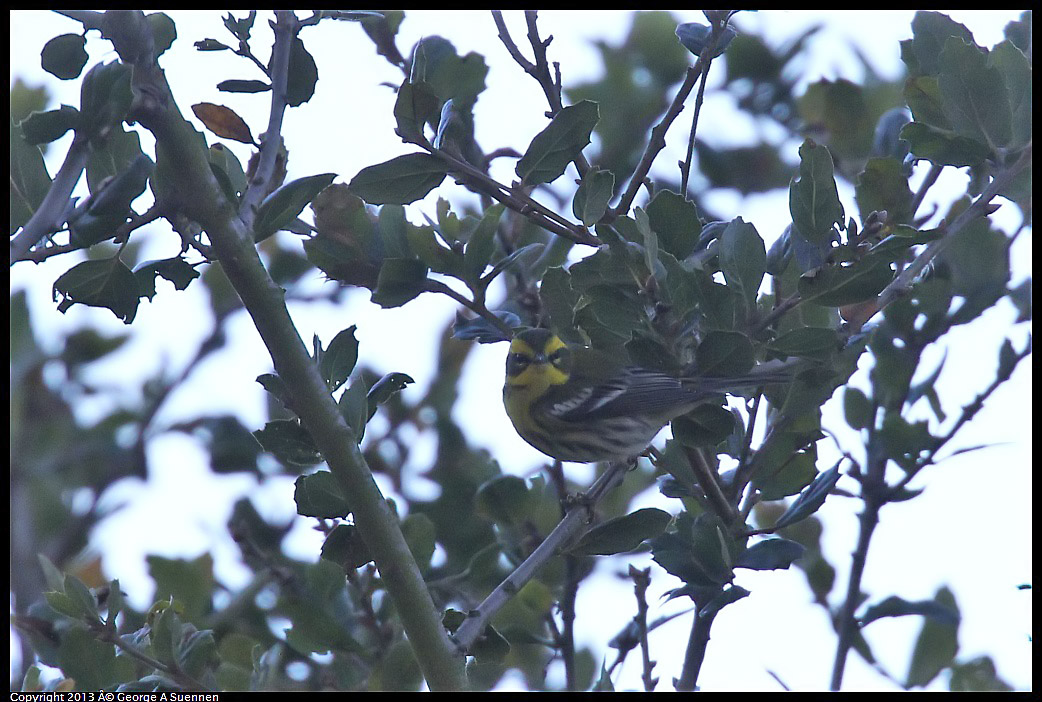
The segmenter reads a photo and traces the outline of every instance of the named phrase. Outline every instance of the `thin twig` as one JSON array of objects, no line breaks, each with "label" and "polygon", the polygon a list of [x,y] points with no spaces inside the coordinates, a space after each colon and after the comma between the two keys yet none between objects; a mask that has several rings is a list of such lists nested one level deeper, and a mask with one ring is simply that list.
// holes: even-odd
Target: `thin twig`
[{"label": "thin twig", "polygon": [[648,627],[647,618],[649,609],[646,594],[651,581],[650,574],[650,567],[639,571],[631,565],[629,571],[630,576],[634,583],[634,591],[638,610],[635,620],[638,628],[642,658],[642,679],[645,691],[649,692],[653,691],[659,680],[652,675],[655,664],[651,659],[648,638]]},{"label": "thin twig", "polygon": [[944,166],[939,164],[932,164],[928,172],[913,199],[910,210],[914,219],[914,213],[917,212],[923,201],[927,192],[936,182],[943,170]]},{"label": "thin twig", "polygon": [[713,512],[720,518],[725,525],[734,524],[738,518],[738,514],[734,505],[730,502],[721,485],[719,475],[711,469],[702,450],[690,447],[684,447],[687,458],[694,472],[699,486],[705,494]]},{"label": "thin twig", "polygon": [[1014,361],[1009,367],[1006,372],[996,376],[992,383],[969,404],[963,407],[959,417],[944,436],[937,437],[927,452],[917,460],[914,468],[908,471],[904,477],[891,488],[891,494],[896,494],[903,490],[914,477],[924,468],[934,462],[939,451],[952,440],[960,429],[975,416],[982,409],[985,402],[1002,384],[1008,381],[1018,364],[1032,353],[1032,348],[1029,341],[1022,351],[1015,352]]},{"label": "thin twig", "polygon": [[299,29],[299,22],[292,11],[276,11],[275,36],[272,58],[271,83],[271,101],[267,131],[261,137],[261,148],[257,168],[239,205],[239,214],[250,229],[256,209],[268,193],[276,167],[278,154],[282,145],[281,128],[287,105],[287,92],[290,55],[293,42]]},{"label": "thin twig", "polygon": [[699,62],[704,64],[701,74],[701,78],[693,112],[691,128],[689,134],[686,156],[681,169],[682,175],[681,192],[687,197],[690,172],[692,164],[695,138],[698,120],[703,102],[705,89],[711,64],[709,57],[710,50],[715,48],[716,42],[712,41],[707,44],[699,58]]},{"label": "thin twig", "polygon": [[945,233],[943,237],[930,243],[878,296],[878,308],[881,310],[908,291],[928,264],[948,247],[954,238],[954,234],[960,231],[974,220],[986,214],[986,209],[993,198],[1006,188],[1015,177],[1032,162],[1032,144],[1028,144],[1015,164],[999,172],[993,179],[991,183],[974,202],[945,227]]},{"label": "thin twig", "polygon": [[641,159],[630,180],[625,192],[611,212],[612,218],[625,215],[629,210],[655,159],[665,146],[665,135],[673,122],[683,109],[685,102],[699,77],[705,70],[722,32],[726,25],[726,20],[720,24],[714,23],[712,35],[696,64],[688,69],[684,80],[659,123],[652,129],[650,138]]},{"label": "thin twig", "polygon": [[504,321],[489,310],[485,305],[470,299],[438,280],[428,279],[424,286],[425,291],[444,294],[488,321],[502,331],[508,338],[513,336],[513,329]]},{"label": "thin twig", "polygon": [[30,249],[46,236],[58,230],[64,222],[58,221],[65,213],[70,197],[86,166],[89,151],[87,139],[76,137],[73,141],[62,165],[52,181],[46,195],[29,220],[10,244],[10,262],[26,259]]},{"label": "thin twig", "polygon": [[432,154],[439,157],[447,164],[450,175],[464,185],[477,192],[486,194],[514,211],[525,216],[546,230],[577,243],[598,247],[602,242],[584,226],[572,223],[551,209],[535,200],[518,188],[511,188],[497,181],[470,164],[442,150],[427,144],[423,146]]},{"label": "thin twig", "polygon": [[[580,578],[578,558],[570,554],[564,556],[565,574],[565,581],[563,585],[563,593],[558,603],[561,619],[561,628],[555,635],[557,650],[565,667],[565,689],[569,691],[578,691],[576,670],[574,634],[575,608]],[[559,499],[562,519],[567,515],[569,508],[567,486],[561,461],[555,460],[548,470]]]},{"label": "thin twig", "polygon": [[681,674],[675,684],[677,691],[694,691],[696,688],[698,676],[705,659],[705,655],[710,637],[711,628],[717,612],[702,613],[703,602],[696,601],[696,607]]},{"label": "thin twig", "polygon": [[[551,76],[546,51],[553,37],[541,40],[537,25],[537,11],[531,10],[525,11],[529,42],[532,46],[535,62],[529,61],[522,53],[513,40],[502,16],[502,11],[493,10],[492,15],[498,31],[498,36],[515,62],[539,84],[545,95],[550,108],[548,116],[552,118],[563,109],[562,88],[559,63],[554,62],[555,74]],[[580,152],[573,161],[580,176],[584,177],[591,166]]]},{"label": "thin twig", "polygon": [[478,607],[470,612],[467,618],[454,634],[458,646],[464,651],[468,650],[483,633],[490,620],[538,571],[544,564],[575,539],[585,525],[589,510],[613,488],[620,483],[628,465],[620,462],[610,464],[605,472],[595,480],[591,487],[576,500],[576,504],[564,517],[536,549],[501,583],[486,598]]}]

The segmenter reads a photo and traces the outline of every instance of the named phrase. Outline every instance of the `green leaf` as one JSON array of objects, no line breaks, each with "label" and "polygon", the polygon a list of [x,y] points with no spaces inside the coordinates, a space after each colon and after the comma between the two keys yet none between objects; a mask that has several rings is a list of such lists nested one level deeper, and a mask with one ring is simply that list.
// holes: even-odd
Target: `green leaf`
[{"label": "green leaf", "polygon": [[139,289],[136,277],[117,257],[112,259],[90,260],[79,263],[57,279],[53,286],[54,300],[60,294],[63,298],[58,306],[59,311],[64,312],[74,304],[79,303],[89,306],[108,308],[125,324],[130,324],[135,318],[139,300]]},{"label": "green leaf", "polygon": [[177,37],[176,26],[172,19],[163,12],[148,14],[146,18],[151,28],[153,47],[153,56],[158,59],[164,52],[170,48]]},{"label": "green leaf", "polygon": [[80,118],[80,111],[68,105],[61,105],[59,109],[45,112],[33,112],[18,124],[27,143],[35,145],[52,142],[58,139],[71,129],[75,130],[79,124]]},{"label": "green leaf", "polygon": [[587,172],[575,194],[572,203],[573,214],[587,227],[592,226],[598,222],[604,214],[614,190],[615,178],[614,173],[594,167]]},{"label": "green leaf", "polygon": [[247,180],[241,164],[233,152],[218,142],[211,145],[208,150],[208,157],[210,166],[221,187],[224,194],[230,203],[237,203],[242,193],[246,190]]},{"label": "green leaf", "polygon": [[286,90],[286,100],[289,106],[296,107],[308,101],[313,96],[318,78],[318,70],[314,59],[307,50],[303,42],[299,37],[295,37],[291,48],[289,61],[288,84]]},{"label": "green leaf", "polygon": [[108,596],[105,605],[107,613],[106,625],[110,631],[115,631],[117,617],[122,611],[124,604],[124,596],[120,588],[119,580],[115,579],[109,582],[108,591]]},{"label": "green leaf", "polygon": [[529,265],[545,251],[546,245],[540,242],[536,242],[524,246],[514,251],[498,261],[484,278],[485,282],[490,282],[501,273],[516,264]]},{"label": "green leaf", "polygon": [[[708,46],[714,32],[713,28],[696,22],[678,24],[675,32],[677,37],[682,45],[695,56],[699,57]],[[716,39],[713,50],[708,58],[714,58],[723,54],[727,47],[737,35],[736,31],[730,27],[724,26]]]},{"label": "green leaf", "polygon": [[230,50],[230,47],[212,38],[207,38],[194,43],[195,48],[199,51],[217,51]]},{"label": "green leaf", "polygon": [[776,500],[799,493],[813,482],[814,478],[818,475],[816,468],[816,451],[812,448],[805,451],[798,451],[786,457],[779,463],[756,462],[758,469],[755,474],[754,486],[760,491],[762,500],[767,501]]},{"label": "green leaf", "polygon": [[900,138],[909,142],[911,153],[917,157],[938,165],[949,165],[957,167],[977,166],[984,162],[990,152],[987,146],[976,140],[957,135],[953,132],[939,129],[929,125],[917,122],[910,122],[901,129]]},{"label": "green leaf", "polygon": [[808,487],[807,486],[786,510],[774,525],[774,529],[781,529],[803,520],[815,513],[821,506],[841,476],[838,467],[834,467],[817,475]]},{"label": "green leaf", "polygon": [[945,617],[929,616],[925,618],[914,648],[905,684],[906,690],[915,687],[925,687],[943,670],[952,664],[958,651],[958,629],[961,616],[954,595],[947,587],[942,587],[933,598],[937,605],[949,610],[950,614]]},{"label": "green leaf", "polygon": [[755,362],[752,344],[747,336],[739,332],[721,331],[713,331],[706,334],[696,351],[696,361],[699,375],[726,376],[742,375],[750,370]]},{"label": "green leaf", "polygon": [[328,387],[330,392],[334,392],[347,380],[354,368],[357,361],[359,343],[355,335],[357,325],[352,325],[337,334],[322,354],[319,364],[319,370]]},{"label": "green leaf", "polygon": [[623,516],[613,518],[595,526],[584,534],[577,543],[569,548],[568,552],[574,555],[611,555],[631,551],[637,548],[646,540],[659,536],[670,523],[672,516],[667,512],[653,508],[644,508]]},{"label": "green leaf", "polygon": [[64,592],[75,605],[80,614],[78,618],[96,621],[100,619],[97,600],[88,587],[78,578],[70,574],[66,574],[64,580]]},{"label": "green leaf", "polygon": [[338,402],[338,409],[348,425],[354,432],[356,443],[360,443],[364,435],[366,425],[371,415],[368,411],[369,406],[367,400],[368,388],[362,378],[357,378],[341,396]]},{"label": "green leaf", "polygon": [[197,678],[212,669],[216,668],[219,662],[217,654],[216,642],[212,631],[204,630],[188,634],[187,640],[182,641],[178,651],[179,659],[179,664],[182,670],[192,677]]},{"label": "green leaf", "polygon": [[733,579],[735,575],[730,565],[731,557],[730,551],[734,544],[726,534],[718,518],[706,511],[693,520],[682,513],[676,520],[676,531],[664,533],[651,542],[652,559],[668,571],[688,584],[698,587],[720,585]]},{"label": "green leaf", "polygon": [[472,52],[463,57],[459,57],[453,44],[441,36],[429,36],[420,40],[414,47],[410,81],[414,83],[427,82],[442,103],[453,100],[457,105],[471,107],[480,93],[485,89],[485,81],[488,69],[482,56]]},{"label": "green leaf", "polygon": [[913,35],[910,47],[912,52],[908,55],[903,51],[903,58],[913,74],[937,75],[940,69],[939,56],[949,37],[957,37],[960,41],[973,42],[973,35],[966,26],[951,19],[942,13],[927,11],[917,11],[911,24]]},{"label": "green leaf", "polygon": [[[657,235],[651,228],[647,213],[641,207],[635,207],[633,220],[640,234],[643,245],[643,254],[645,268],[651,273],[660,285],[666,280],[666,269],[659,259],[659,251]],[[620,222],[628,220],[620,219]]]},{"label": "green leaf", "polygon": [[349,185],[350,190],[360,198],[372,204],[408,204],[424,197],[444,180],[446,171],[441,161],[432,155],[425,153],[413,153],[397,157],[386,162],[362,169],[352,180]]},{"label": "green leaf", "polygon": [[435,228],[428,226],[417,226],[409,225],[406,229],[406,235],[409,251],[426,264],[433,271],[459,278],[463,278],[463,266],[459,254],[443,245],[437,236]]},{"label": "green leaf", "polygon": [[940,90],[936,76],[916,76],[907,78],[904,88],[904,96],[916,122],[927,124],[939,129],[947,131],[951,131],[951,123],[944,111],[941,101]]},{"label": "green leaf", "polygon": [[152,299],[155,293],[155,280],[158,276],[172,283],[177,290],[185,290],[191,282],[201,276],[195,267],[189,264],[180,255],[167,259],[148,261],[139,264],[134,271],[142,296]]},{"label": "green leaf", "polygon": [[714,616],[726,606],[737,601],[751,594],[748,590],[740,586],[732,585],[727,587],[718,595],[712,599],[704,606],[699,609],[698,614],[699,617],[707,617]]},{"label": "green leaf", "polygon": [[9,159],[10,177],[10,229],[12,233],[27,222],[42,202],[50,187],[51,180],[46,168],[41,150],[36,146],[27,144],[21,132],[11,120],[10,125],[10,146]]},{"label": "green leaf", "polygon": [[848,386],[844,390],[844,411],[847,424],[855,429],[865,429],[871,426],[874,420],[874,409],[870,400],[860,389]]},{"label": "green leaf", "polygon": [[329,534],[323,543],[320,553],[321,558],[338,564],[346,570],[355,570],[374,560],[354,524],[339,523]]},{"label": "green leaf", "polygon": [[859,618],[859,623],[863,627],[872,622],[882,618],[906,616],[913,615],[937,619],[940,622],[955,626],[959,624],[959,613],[951,607],[936,600],[911,601],[895,596],[890,596],[881,602],[867,608]]},{"label": "green leaf", "polygon": [[1012,114],[1005,83],[1001,74],[995,67],[989,66],[988,58],[980,48],[959,38],[953,37],[946,41],[939,57],[939,68],[938,82],[944,112],[959,135],[980,141],[993,149],[1008,146],[1012,136]]},{"label": "green leaf", "polygon": [[213,558],[208,552],[196,558],[188,559],[166,558],[154,555],[145,556],[149,574],[156,584],[154,599],[157,603],[168,603],[173,600],[177,613],[194,622],[212,611],[212,599],[214,591]]},{"label": "green leaf", "polygon": [[78,690],[99,690],[113,688],[117,685],[135,679],[134,662],[127,656],[116,656],[116,650],[113,645],[97,640],[93,634],[84,628],[75,627],[69,630],[62,638],[58,653],[58,658],[55,663],[69,679],[74,679]]},{"label": "green leaf", "polygon": [[478,487],[474,497],[474,509],[476,514],[488,520],[504,525],[521,524],[528,516],[530,502],[528,485],[521,477],[504,475],[490,479]]},{"label": "green leaf", "polygon": [[799,175],[790,183],[789,204],[795,234],[820,249],[827,249],[833,238],[834,225],[843,226],[844,212],[834,178],[834,167],[831,155],[826,147],[807,139],[799,149],[801,161]]},{"label": "green leaf", "polygon": [[127,114],[133,99],[131,87],[131,68],[122,63],[116,61],[106,64],[98,64],[91,68],[83,78],[80,88],[80,110],[83,115],[81,123],[88,138],[105,135],[119,124]]},{"label": "green leaf", "polygon": [[41,65],[44,70],[62,80],[70,80],[79,76],[89,57],[85,50],[86,36],[77,34],[63,34],[49,40],[44,46],[41,55]]},{"label": "green leaf", "polygon": [[659,190],[648,204],[646,209],[651,228],[657,234],[661,248],[671,254],[678,260],[683,260],[693,252],[701,234],[702,226],[694,203],[674,192],[667,190]]},{"label": "green leaf", "polygon": [[55,566],[53,562],[48,557],[42,553],[37,553],[37,559],[45,579],[45,584],[51,591],[60,592],[64,592],[64,584],[65,574]]},{"label": "green leaf", "polygon": [[584,147],[589,144],[592,131],[599,118],[598,105],[593,102],[585,100],[575,105],[565,107],[553,118],[548,126],[536,135],[516,167],[516,173],[521,178],[524,185],[535,185],[551,182],[562,175],[568,164],[579,156]]},{"label": "green leaf", "polygon": [[472,234],[468,239],[464,253],[464,267],[468,284],[475,285],[489,262],[495,247],[495,234],[505,208],[503,204],[495,204],[488,208]]},{"label": "green leaf", "polygon": [[403,537],[422,573],[430,570],[430,562],[435,550],[436,540],[435,525],[427,515],[422,513],[411,513],[400,524]]},{"label": "green leaf", "polygon": [[324,469],[311,474],[299,476],[295,481],[294,500],[297,506],[297,513],[303,516],[313,517],[323,519],[345,518],[350,514],[351,509],[332,473]]},{"label": "green leaf", "polygon": [[903,171],[903,164],[895,158],[873,158],[868,161],[863,171],[859,174],[855,188],[855,199],[863,221],[872,211],[886,211],[888,215],[887,221],[895,223],[910,223],[913,213],[911,208],[913,195]]},{"label": "green leaf", "polygon": [[813,327],[809,326],[795,329],[781,335],[769,343],[767,347],[770,351],[781,355],[825,359],[830,357],[842,346],[840,338],[836,330],[826,327]]},{"label": "green leaf", "polygon": [[893,280],[893,273],[890,262],[885,256],[871,255],[849,266],[829,265],[807,273],[799,278],[797,288],[804,301],[828,307],[839,307],[869,300],[882,291]]},{"label": "green leaf", "polygon": [[398,135],[403,139],[410,142],[421,142],[425,139],[424,134],[424,128],[427,123],[434,124],[439,118],[439,98],[426,82],[414,83],[407,79],[399,88],[393,112],[396,122]]},{"label": "green leaf", "polygon": [[385,256],[391,258],[415,258],[410,248],[408,232],[409,224],[406,219],[404,206],[399,205],[385,205],[379,209],[379,213],[377,218],[379,237],[382,242]]},{"label": "green leaf", "polygon": [[243,80],[234,79],[222,81],[216,85],[217,89],[224,92],[243,93],[253,93],[266,92],[271,90],[271,85],[265,81],[257,80]]},{"label": "green leaf", "polygon": [[578,342],[579,338],[565,338],[574,333],[574,309],[579,299],[579,294],[572,289],[570,272],[561,267],[554,267],[547,270],[540,284],[539,295],[542,308],[549,316],[551,327],[560,334],[565,334],[561,338],[571,341]]},{"label": "green leaf", "polygon": [[290,224],[319,193],[331,184],[337,174],[333,173],[327,173],[297,179],[283,185],[269,195],[259,206],[254,224],[254,242],[263,241],[279,230]]},{"label": "green leaf", "polygon": [[[511,336],[484,317],[476,317],[472,319],[466,319],[459,314],[453,326],[453,338],[464,340],[472,340],[481,343],[496,343],[502,341],[509,341]],[[493,313],[511,328],[521,327],[520,318],[513,312],[503,310]]]},{"label": "green leaf", "polygon": [[373,302],[385,308],[397,307],[403,305],[416,297],[425,290],[428,271],[427,265],[417,259],[399,258],[387,258],[382,262],[376,284],[371,297]]},{"label": "green leaf", "polygon": [[150,634],[151,651],[159,662],[172,666],[177,666],[177,648],[184,632],[184,624],[176,611],[173,605],[163,608],[155,618]]},{"label": "green leaf", "polygon": [[674,419],[671,426],[676,439],[686,446],[695,447],[707,447],[717,445],[731,434],[735,426],[735,416],[725,408],[707,403],[697,407],[686,415]]},{"label": "green leaf", "polygon": [[949,687],[951,692],[1012,692],[1013,688],[998,676],[995,664],[989,656],[980,656],[968,662],[955,663],[951,667],[952,672]]},{"label": "green leaf", "polygon": [[265,450],[287,465],[305,467],[314,465],[322,461],[322,456],[318,451],[311,436],[297,420],[275,420],[269,422],[261,429],[254,432],[254,436]]},{"label": "green leaf", "polygon": [[130,165],[100,186],[100,190],[92,194],[85,208],[78,208],[68,220],[72,242],[85,247],[114,236],[117,229],[132,215],[131,202],[143,193],[154,170],[154,164],[148,156],[140,152]]},{"label": "green leaf", "polygon": [[1032,68],[1023,52],[1008,40],[1000,43],[993,48],[988,57],[989,67],[994,67],[1002,76],[1005,84],[1006,96],[1010,106],[1012,133],[1009,148],[1021,148],[1032,140]]},{"label": "green leaf", "polygon": [[121,127],[111,131],[103,143],[92,143],[86,166],[87,185],[91,194],[98,194],[110,180],[141,161],[142,153],[139,134],[134,130],[126,131]]},{"label": "green leaf", "polygon": [[752,545],[743,552],[734,566],[755,570],[763,570],[786,569],[797,559],[803,555],[805,548],[801,544],[782,538],[766,538]]},{"label": "green leaf", "polygon": [[378,406],[385,403],[395,394],[401,391],[410,384],[415,383],[414,379],[405,373],[393,372],[385,375],[370,388],[367,394],[368,415],[367,420],[372,418]]},{"label": "green leaf", "polygon": [[766,269],[766,249],[763,241],[753,225],[746,222],[739,216],[729,223],[720,237],[719,260],[726,284],[740,293],[745,301],[747,310],[752,310]]},{"label": "green leaf", "polygon": [[895,412],[888,412],[885,416],[878,434],[881,446],[889,458],[906,470],[912,470],[916,465],[921,455],[932,448],[936,441],[929,430],[929,424],[926,420],[911,422]]}]

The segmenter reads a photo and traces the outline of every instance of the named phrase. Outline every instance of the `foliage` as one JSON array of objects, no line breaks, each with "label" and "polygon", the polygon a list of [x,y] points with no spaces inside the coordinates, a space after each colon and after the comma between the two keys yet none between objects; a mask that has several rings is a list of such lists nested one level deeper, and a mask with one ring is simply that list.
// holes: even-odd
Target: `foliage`
[{"label": "foliage", "polygon": [[[1016,237],[992,226],[992,200],[1005,196],[1030,218],[1031,100],[1030,11],[993,47],[979,47],[968,30],[940,13],[918,12],[901,50],[908,77],[894,85],[867,69],[864,83],[821,80],[798,92],[790,67],[816,29],[779,48],[752,33],[734,33],[726,11],[706,11],[708,25],[678,24],[669,13],[639,12],[621,45],[598,42],[604,77],[566,88],[532,12],[526,13],[530,60],[493,12],[503,46],[548,98],[547,121],[522,152],[483,149],[476,141],[474,108],[491,78],[484,58],[431,35],[404,52],[396,45],[401,11],[277,12],[270,61],[257,59],[256,12],[223,18],[227,38],[196,41],[199,52],[232,52],[262,77],[218,81],[218,92],[269,95],[272,117],[264,132],[226,105],[199,102],[191,111],[211,135],[254,147],[249,164],[184,120],[159,64],[178,34],[164,13],[65,11],[84,31],[52,38],[41,50],[43,68],[61,80],[81,79],[80,104],[47,111],[45,95],[17,84],[11,94],[11,265],[84,255],[52,283],[59,312],[79,304],[106,310],[129,326],[161,277],[179,290],[206,285],[216,323],[185,371],[148,379],[139,398],[88,426],[74,419],[77,400],[93,392],[84,369],[116,352],[129,337],[77,331],[57,354],[43,350],[22,293],[12,295],[12,590],[25,667],[21,689],[148,690],[492,688],[513,670],[533,689],[545,688],[548,660],[562,660],[568,689],[610,689],[614,667],[639,646],[647,689],[655,688],[645,573],[631,567],[637,598],[632,625],[612,642],[619,658],[609,667],[574,642],[575,597],[597,558],[645,550],[694,610],[690,641],[676,689],[695,689],[716,615],[751,592],[735,583],[736,570],[802,569],[813,597],[835,623],[838,655],[831,685],[839,690],[849,651],[875,663],[867,626],[882,618],[911,616],[923,619],[903,687],[923,687],[948,670],[952,689],[1005,689],[990,658],[959,659],[959,606],[947,587],[925,602],[860,590],[869,543],[883,505],[915,499],[925,488],[911,486],[1031,350],[1005,341],[995,376],[955,418],[944,416],[934,383],[944,362],[914,384],[926,351],[1006,298],[1030,321],[1030,280],[1012,285],[1008,250]],[[732,407],[708,403],[672,423],[672,437],[634,467],[607,465],[578,497],[559,464],[528,480],[505,474],[452,417],[470,339],[491,344],[536,324],[641,365],[676,372],[739,375],[758,362],[798,358],[799,374]],[[101,494],[120,478],[148,476],[148,443],[165,431],[195,436],[206,448],[212,472],[295,477],[296,511],[324,535],[322,550],[307,561],[282,550],[290,526],[265,520],[247,497],[236,503],[227,526],[252,577],[245,589],[225,592],[209,553],[191,561],[149,557],[156,604],[139,613],[83,554],[89,529],[106,516]],[[401,76],[389,121],[410,151],[352,174],[316,174],[286,180],[291,156],[278,133],[287,107],[306,109],[327,71],[308,50],[308,27],[336,20],[356,23]],[[438,378],[420,399],[399,393],[413,378],[359,368],[357,326],[305,348],[286,310],[284,292],[316,268],[330,280],[325,298],[362,288],[380,308],[405,307],[422,295],[445,295],[464,310],[438,343]],[[254,429],[225,414],[157,427],[157,411],[194,368],[225,344],[225,320],[245,306],[271,354],[275,371],[256,378],[269,396],[271,419]],[[731,91],[741,111],[770,122],[801,146],[792,154],[768,142],[731,149],[695,133],[706,90]],[[791,221],[772,245],[740,215],[720,222],[691,176],[748,194],[787,186]],[[855,497],[863,510],[846,593],[834,592],[837,568],[822,555],[819,509],[837,494]],[[874,361],[868,390],[841,390],[846,424],[862,437],[835,466],[822,465],[818,445],[830,435],[821,408],[868,354]],[[438,495],[388,504],[371,478],[377,473],[401,496],[414,435],[429,429],[438,450],[423,471]],[[971,185],[933,227],[919,207],[944,168],[967,168]],[[656,164],[668,129],[687,104],[694,106],[688,156],[675,176]],[[162,218],[180,238],[181,253],[163,260],[137,261],[141,228]],[[434,217],[415,225],[408,206],[436,191],[450,178],[480,197],[478,210],[437,198]],[[71,130],[73,142],[53,179],[45,168],[42,150]],[[628,506],[652,487],[668,498],[675,511]],[[89,30],[112,42],[107,64],[84,50]],[[496,181],[489,166],[496,158],[515,158],[514,182]],[[725,62],[723,86],[707,90],[706,76],[715,61]],[[840,199],[837,178],[853,184],[856,215]],[[38,663],[61,670],[62,680],[45,683]],[[911,411],[925,397],[935,422]],[[141,130],[155,136],[154,152],[142,147]],[[84,173],[89,197],[71,196]]]}]

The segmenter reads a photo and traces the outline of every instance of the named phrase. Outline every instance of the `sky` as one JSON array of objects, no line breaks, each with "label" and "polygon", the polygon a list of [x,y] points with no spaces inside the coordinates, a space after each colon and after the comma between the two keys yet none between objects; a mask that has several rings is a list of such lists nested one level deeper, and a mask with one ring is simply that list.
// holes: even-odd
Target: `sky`
[{"label": "sky", "polygon": [[[911,484],[928,489],[918,499],[886,507],[870,553],[864,588],[877,600],[894,593],[910,600],[931,598],[941,584],[950,584],[963,611],[960,660],[988,653],[997,663],[1000,676],[1019,690],[1031,687],[1030,594],[1015,587],[1031,581],[1031,371],[1029,359],[966,429],[957,445],[996,444],[994,448],[953,457]],[[285,521],[293,516],[292,480],[268,480],[260,490],[252,476],[210,476],[201,448],[184,435],[164,435],[149,445],[149,481],[126,480],[114,486],[102,499],[118,510],[91,534],[109,576],[119,578],[135,606],[147,608],[152,593],[142,557],[147,553],[190,558],[208,550],[217,558],[218,577],[233,587],[246,576],[223,529],[232,503],[248,493],[264,516]],[[289,178],[335,171],[345,183],[361,168],[408,151],[389,126],[394,93],[381,82],[400,82],[400,72],[378,56],[357,24],[325,23],[303,34],[322,77],[315,98],[287,114],[283,131],[291,156]],[[704,690],[779,690],[772,671],[792,689],[825,689],[832,661],[835,638],[821,608],[813,606],[801,572],[741,573],[736,582],[754,594],[724,610],[717,620],[700,684]],[[506,55],[486,12],[428,10],[408,13],[397,42],[403,52],[422,36],[443,35],[462,53],[477,51],[485,56],[491,72],[476,110],[477,140],[487,150],[503,145],[523,149],[545,123],[543,94]],[[376,308],[363,293],[350,295],[345,305],[309,304],[290,308],[304,340],[316,333],[326,342],[351,323],[359,325],[360,361],[382,372],[405,371],[417,380],[417,397],[436,372],[433,357],[413,350],[435,338],[456,312],[448,298],[426,295],[394,311]],[[739,15],[738,26],[780,43],[817,21],[828,27],[813,40],[803,81],[862,77],[851,44],[885,77],[901,75],[897,41],[909,37],[912,11],[766,11]],[[206,413],[232,412],[251,429],[263,424],[263,392],[254,380],[271,363],[245,313],[229,321],[229,346],[201,365],[163,408],[159,425]],[[207,299],[191,287],[185,294],[166,289],[139,310],[133,343],[93,370],[96,382],[137,392],[125,379],[129,361],[146,377],[161,368],[183,367],[209,329],[190,320],[209,315]],[[238,111],[259,134],[266,124],[267,97],[218,94],[213,84],[224,78],[259,78],[249,65],[227,53],[199,54],[191,44],[205,37],[228,40],[218,12],[170,11],[180,38],[161,60],[184,113],[196,102],[224,102]],[[477,347],[467,362],[456,419],[479,429],[470,440],[487,447],[507,472],[530,476],[542,463],[542,457],[515,435],[501,409],[502,344]],[[955,408],[969,402],[993,375],[999,345],[1008,334],[1020,349],[1029,324],[1010,329],[1015,313],[1005,300],[971,328],[959,328],[948,338],[946,367],[938,383]],[[593,79],[601,73],[594,41],[618,43],[630,26],[628,11],[541,11],[541,33],[554,36],[551,60],[560,60],[565,85]],[[88,324],[113,335],[125,329],[108,311],[75,306],[63,315],[55,311],[49,286],[72,262],[60,256],[37,267],[22,263],[11,270],[12,291],[26,287],[37,333],[56,350],[67,332]],[[632,614],[632,585],[619,577],[629,561],[643,568],[650,558],[606,559],[580,592],[576,637],[585,644],[601,643],[615,635]],[[39,50],[50,37],[77,30],[78,24],[50,12],[11,12],[11,76],[52,89],[54,103],[78,104],[78,81],[61,83],[39,68]],[[743,198],[733,191],[714,194],[714,208],[754,223],[770,245],[788,216],[786,192]],[[856,537],[857,502],[833,496],[819,514],[827,522],[825,556],[840,570],[835,595],[846,585],[846,565]],[[883,668],[903,677],[920,620],[910,617],[876,622],[866,631]],[[681,617],[652,635],[662,690],[678,672],[690,618]],[[1019,14],[1011,11],[949,11],[985,46],[1001,40],[1002,27]],[[725,133],[735,144],[752,137],[747,125],[729,118],[724,101],[707,102],[699,134]],[[852,654],[843,689],[898,689]],[[298,518],[288,548],[299,558],[315,558],[320,536]],[[1014,248],[1014,282],[1031,275],[1031,235],[1027,231]],[[448,183],[408,212],[417,223],[439,195],[452,200],[468,196]],[[615,682],[617,689],[640,689],[638,658],[631,655]],[[157,234],[146,248],[147,259],[175,255],[177,243]],[[82,422],[95,420],[112,409],[104,400],[75,408]],[[92,32],[87,48],[93,60],[112,60],[116,54]],[[675,164],[684,138],[674,129],[659,163]],[[835,399],[828,424],[848,446],[858,437],[845,432]],[[419,436],[413,463],[420,467],[435,448],[430,438]],[[1007,205],[994,218],[1008,231],[1019,221],[1016,208]],[[48,162],[53,172],[68,145],[68,137],[51,146]],[[683,602],[664,603],[651,597],[653,616],[683,608]],[[524,36],[519,11],[505,13],[517,40]],[[952,171],[938,187],[964,188],[965,176]],[[662,573],[653,586],[657,595],[677,583]],[[646,504],[676,511],[668,499],[649,495]],[[267,17],[261,12],[255,33],[263,48]],[[675,12],[679,21],[702,21],[699,11]],[[848,212],[856,211],[849,187],[839,189]],[[851,383],[867,387],[867,362]],[[249,148],[226,143],[246,162]],[[507,679],[501,689],[515,689],[521,681]],[[416,495],[431,487],[416,480]]]}]

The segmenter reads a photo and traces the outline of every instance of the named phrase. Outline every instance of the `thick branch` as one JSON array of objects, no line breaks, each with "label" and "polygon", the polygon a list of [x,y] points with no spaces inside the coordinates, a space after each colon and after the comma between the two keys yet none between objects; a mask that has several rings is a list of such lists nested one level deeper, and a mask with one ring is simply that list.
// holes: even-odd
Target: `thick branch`
[{"label": "thick branch", "polygon": [[[184,119],[173,100],[163,72],[155,64],[141,65],[143,54],[134,52],[135,76],[143,75],[149,84],[135,85],[149,96],[138,105],[136,118],[156,136],[158,158],[166,159],[171,176],[185,196],[180,203],[185,213],[206,229],[218,259],[271,354],[274,367],[293,395],[293,403],[345,494],[349,495],[356,523],[395,605],[416,657],[431,689],[463,689],[466,685],[463,661],[449,640],[415,562],[402,535],[396,517],[380,491],[358,447],[353,429],[347,426],[296,329],[286,307],[283,290],[270,278],[255,248],[251,231],[224,197],[213,176],[194,129]],[[136,14],[120,12],[104,24],[124,29],[143,26]],[[276,33],[286,30],[286,22],[277,24]]]}]

